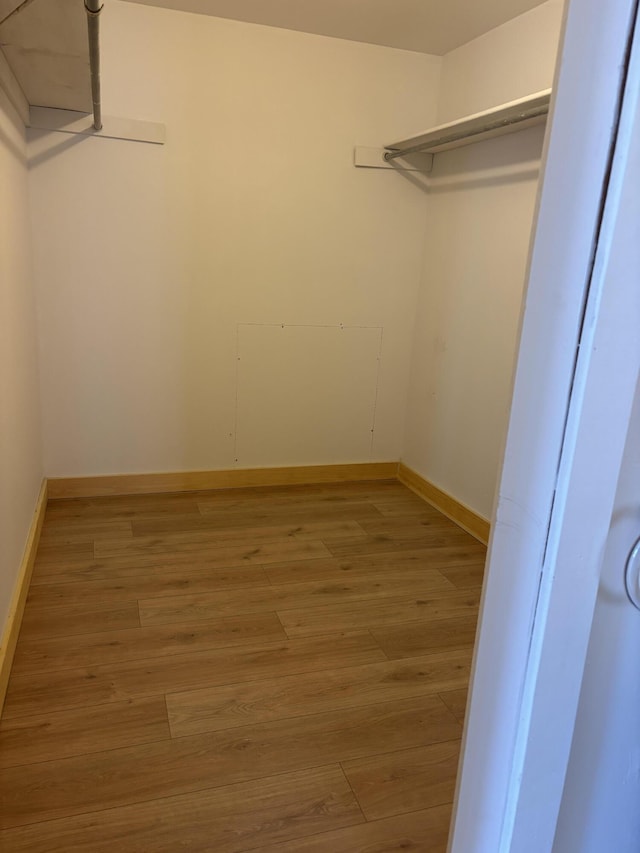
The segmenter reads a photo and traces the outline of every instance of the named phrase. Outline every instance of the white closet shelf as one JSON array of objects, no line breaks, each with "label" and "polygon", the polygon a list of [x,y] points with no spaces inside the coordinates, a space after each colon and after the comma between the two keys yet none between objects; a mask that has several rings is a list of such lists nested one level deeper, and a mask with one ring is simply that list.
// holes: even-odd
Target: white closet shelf
[{"label": "white closet shelf", "polygon": [[441,125],[411,137],[385,145],[385,160],[389,161],[419,152],[432,154],[471,144],[478,141],[517,131],[546,122],[552,90],[548,89],[456,121]]}]

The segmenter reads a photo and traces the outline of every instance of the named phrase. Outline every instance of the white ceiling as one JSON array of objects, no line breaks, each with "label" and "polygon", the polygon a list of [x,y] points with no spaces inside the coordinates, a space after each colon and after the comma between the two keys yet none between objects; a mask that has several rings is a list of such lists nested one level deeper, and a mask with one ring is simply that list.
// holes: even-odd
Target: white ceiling
[{"label": "white ceiling", "polygon": [[329,36],[440,55],[541,4],[544,0],[128,0],[146,4]]}]

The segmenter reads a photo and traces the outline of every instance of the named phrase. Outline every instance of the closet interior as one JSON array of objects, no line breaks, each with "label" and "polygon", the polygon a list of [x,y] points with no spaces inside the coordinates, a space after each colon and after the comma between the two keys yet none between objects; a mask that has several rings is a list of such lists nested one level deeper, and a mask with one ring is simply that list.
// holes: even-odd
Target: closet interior
[{"label": "closet interior", "polygon": [[506,428],[527,262],[562,15],[562,0],[479,4],[375,2],[367,16],[353,4],[105,0],[104,7],[79,0],[0,0],[0,471],[0,617],[1,623],[0,834],[10,850],[355,851],[383,841],[387,849],[446,850],[486,548]]}]

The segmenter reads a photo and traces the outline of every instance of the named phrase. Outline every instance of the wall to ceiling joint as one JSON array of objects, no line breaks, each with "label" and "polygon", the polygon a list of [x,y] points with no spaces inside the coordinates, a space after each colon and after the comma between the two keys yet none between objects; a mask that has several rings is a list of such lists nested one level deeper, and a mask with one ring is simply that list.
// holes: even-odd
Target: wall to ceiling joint
[{"label": "wall to ceiling joint", "polygon": [[369,0],[365,4],[358,0],[236,0],[128,0],[137,3],[258,24],[441,56],[539,5],[542,0],[486,0],[471,3],[467,0]]}]

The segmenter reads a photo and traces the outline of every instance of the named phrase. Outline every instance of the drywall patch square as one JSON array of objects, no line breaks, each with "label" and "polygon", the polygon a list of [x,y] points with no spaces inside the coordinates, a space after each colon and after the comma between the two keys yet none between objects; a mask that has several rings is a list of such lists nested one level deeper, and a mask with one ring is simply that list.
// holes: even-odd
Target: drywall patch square
[{"label": "drywall patch square", "polygon": [[236,464],[242,467],[329,464],[370,461],[371,455],[382,339],[382,327],[238,324],[236,431]]}]

